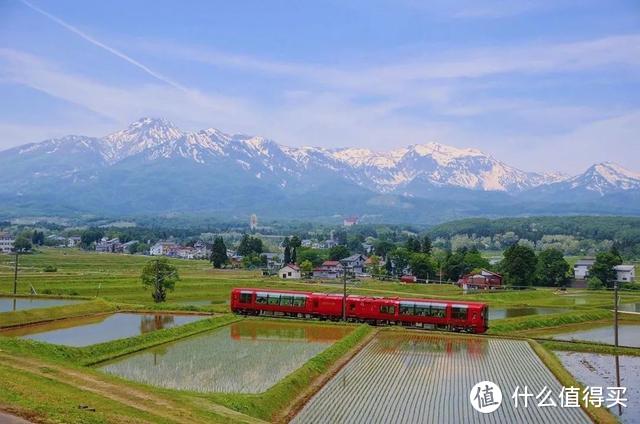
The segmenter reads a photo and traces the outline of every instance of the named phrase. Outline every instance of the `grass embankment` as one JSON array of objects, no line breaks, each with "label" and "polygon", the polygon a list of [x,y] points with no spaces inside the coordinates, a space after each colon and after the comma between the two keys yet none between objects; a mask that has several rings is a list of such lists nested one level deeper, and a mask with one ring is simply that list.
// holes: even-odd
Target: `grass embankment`
[{"label": "grass embankment", "polygon": [[89,301],[76,304],[38,309],[31,309],[0,313],[0,328],[6,328],[14,326],[31,324],[41,322],[52,321],[67,318],[73,318],[98,314],[103,313],[116,312],[117,306],[103,300],[97,300]]},{"label": "grass embankment", "polygon": [[487,334],[511,334],[527,330],[542,328],[557,327],[566,325],[600,320],[612,317],[612,312],[605,310],[591,309],[559,314],[541,315],[536,315],[498,320],[490,322],[490,328]]},{"label": "grass embankment", "polygon": [[315,379],[321,378],[324,373],[328,372],[334,364],[350,351],[358,346],[373,330],[370,326],[361,325],[348,335],[327,349],[314,357],[297,370],[283,379],[265,392],[260,394],[233,394],[217,393],[206,396],[215,402],[245,414],[272,422],[283,420],[285,412],[299,395],[312,384]]},{"label": "grass embankment", "polygon": [[612,355],[640,356],[640,348],[622,347],[617,348],[614,346],[596,343],[578,342],[571,342],[551,340],[538,340],[539,343],[547,349],[554,351],[570,351],[577,352],[594,353]]},{"label": "grass embankment", "polygon": [[[584,386],[579,383],[563,366],[557,357],[551,352],[534,340],[529,340],[529,343],[533,349],[542,361],[550,370],[564,387],[578,387],[584,390]],[[618,421],[615,416],[611,414],[607,408],[603,407],[597,408],[590,404],[583,408],[596,423],[617,423]]]},{"label": "grass embankment", "polygon": [[76,365],[91,365],[159,345],[214,329],[242,319],[236,316],[228,314],[214,317],[167,329],[158,330],[134,337],[116,340],[80,348],[56,345],[25,339],[0,337],[0,350],[16,355],[33,355],[43,359],[67,362]]}]

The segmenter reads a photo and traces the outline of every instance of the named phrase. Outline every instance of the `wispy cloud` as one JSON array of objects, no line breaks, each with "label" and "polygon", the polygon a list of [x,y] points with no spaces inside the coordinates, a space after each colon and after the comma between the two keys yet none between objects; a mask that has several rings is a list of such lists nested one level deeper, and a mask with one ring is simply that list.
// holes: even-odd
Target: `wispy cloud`
[{"label": "wispy cloud", "polygon": [[44,16],[90,43],[133,65],[158,80],[170,85],[175,88],[185,91],[189,90],[188,89],[175,81],[169,78],[141,63],[137,60],[122,52],[100,41],[61,19],[38,7],[26,0],[19,0],[25,5],[34,11]]}]

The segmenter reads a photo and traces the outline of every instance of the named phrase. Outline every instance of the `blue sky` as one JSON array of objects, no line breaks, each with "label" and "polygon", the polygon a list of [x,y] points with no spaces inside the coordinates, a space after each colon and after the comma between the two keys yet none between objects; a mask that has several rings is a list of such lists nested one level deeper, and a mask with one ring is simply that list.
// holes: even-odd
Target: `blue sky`
[{"label": "blue sky", "polygon": [[640,4],[637,0],[427,1],[408,0],[384,1],[132,1],[93,2],[70,0],[0,0],[0,149],[71,133],[100,136],[122,128],[142,116],[165,117],[187,131],[213,127],[229,132],[262,135],[286,145],[353,146],[384,150],[433,141],[460,147],[475,147],[524,170],[578,173],[594,162],[611,161],[640,172]]}]

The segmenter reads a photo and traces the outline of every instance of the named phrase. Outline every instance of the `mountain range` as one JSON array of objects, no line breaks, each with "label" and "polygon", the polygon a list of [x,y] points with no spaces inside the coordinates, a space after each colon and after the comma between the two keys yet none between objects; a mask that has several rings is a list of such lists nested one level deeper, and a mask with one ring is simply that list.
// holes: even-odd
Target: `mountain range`
[{"label": "mountain range", "polygon": [[372,221],[431,223],[460,217],[546,214],[640,214],[640,175],[609,162],[594,164],[581,175],[545,174],[522,171],[476,149],[461,149],[437,143],[414,145],[385,152],[359,148],[288,147],[262,137],[225,133],[212,128],[195,132],[184,132],[165,119],[142,118],[125,129],[100,138],[73,135],[20,146],[0,152],[0,198],[5,214],[41,214],[162,215],[175,213],[202,214],[237,219],[256,213],[270,219],[333,219],[348,215],[357,215]]}]

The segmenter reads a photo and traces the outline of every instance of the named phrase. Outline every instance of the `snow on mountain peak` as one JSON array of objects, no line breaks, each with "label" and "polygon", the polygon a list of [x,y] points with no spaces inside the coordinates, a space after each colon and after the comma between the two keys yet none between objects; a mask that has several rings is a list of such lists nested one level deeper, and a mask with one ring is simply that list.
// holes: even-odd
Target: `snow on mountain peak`
[{"label": "snow on mountain peak", "polygon": [[185,134],[181,131],[170,122],[164,119],[148,118],[142,118],[129,125],[127,129],[115,132],[104,137],[105,142],[109,148],[105,153],[107,161],[115,161],[141,152],[147,149],[164,143],[173,141],[183,136]]}]

